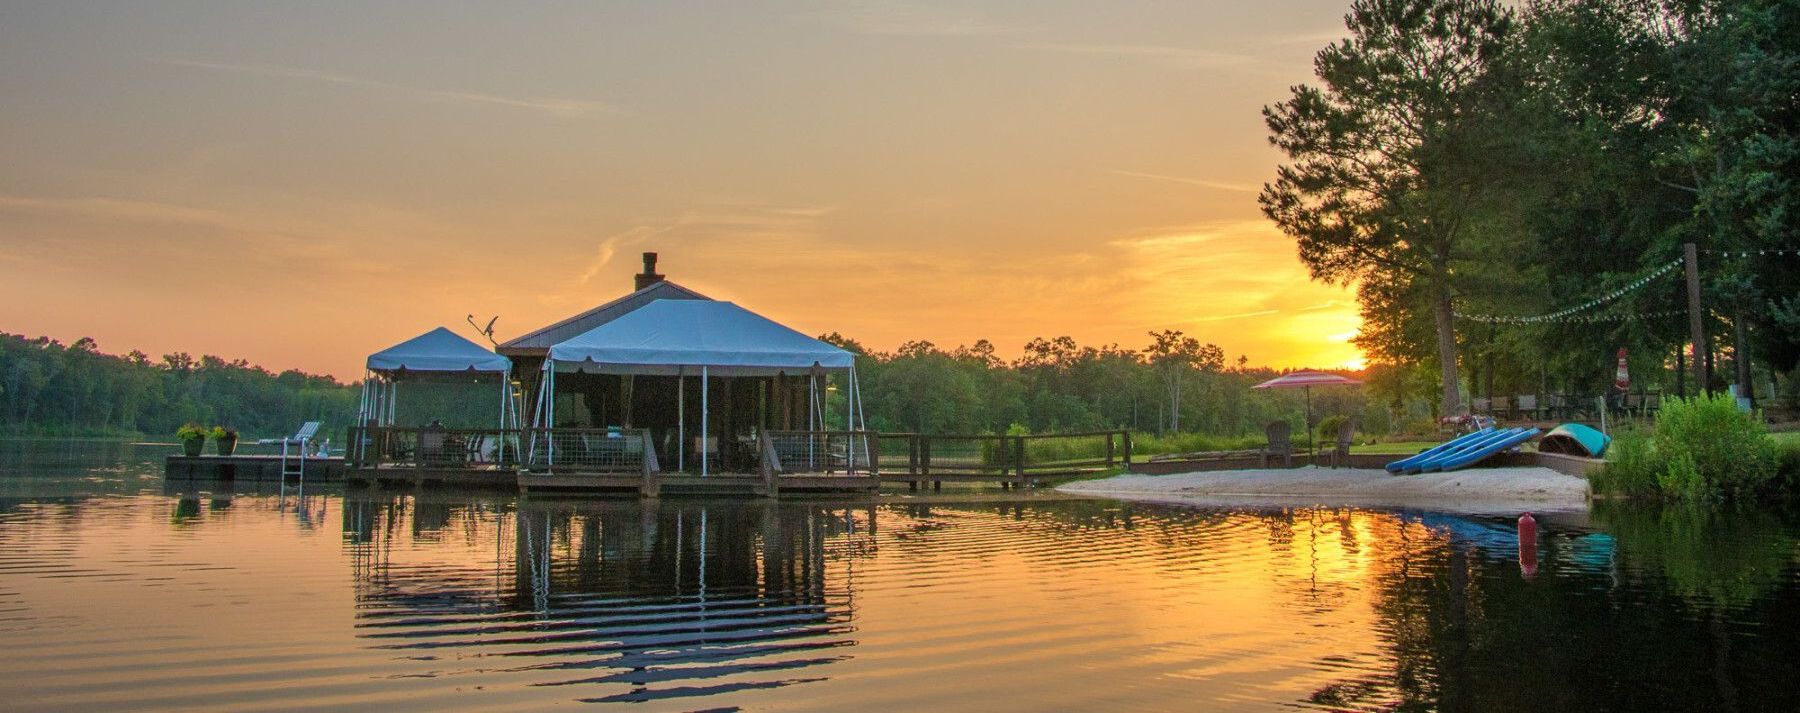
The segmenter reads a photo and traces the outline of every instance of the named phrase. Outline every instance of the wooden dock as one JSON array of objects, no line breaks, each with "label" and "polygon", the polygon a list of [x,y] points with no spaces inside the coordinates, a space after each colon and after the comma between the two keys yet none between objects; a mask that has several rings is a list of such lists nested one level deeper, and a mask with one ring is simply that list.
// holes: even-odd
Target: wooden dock
[{"label": "wooden dock", "polygon": [[[191,457],[183,455],[169,455],[165,462],[165,477],[172,480],[217,480],[282,481],[281,468],[282,457],[278,455],[234,455],[228,456],[206,455]],[[344,480],[347,469],[342,457],[307,457],[305,461],[305,474],[308,481],[333,482]]]}]

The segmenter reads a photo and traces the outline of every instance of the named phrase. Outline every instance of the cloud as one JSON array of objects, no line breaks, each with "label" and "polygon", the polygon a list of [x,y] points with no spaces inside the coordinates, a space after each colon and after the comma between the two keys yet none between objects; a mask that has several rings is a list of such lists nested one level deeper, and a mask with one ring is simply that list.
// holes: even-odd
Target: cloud
[{"label": "cloud", "polygon": [[1252,66],[1262,64],[1264,60],[1250,55],[1176,46],[1132,44],[1080,44],[1031,43],[1012,45],[1018,49],[1022,49],[1127,59],[1149,60],[1189,68],[1215,69]]},{"label": "cloud", "polygon": [[1033,28],[1002,24],[977,16],[937,7],[895,0],[855,0],[838,5],[842,12],[835,13],[834,21],[859,34],[882,36],[951,37],[995,36],[1027,32]]},{"label": "cloud", "polygon": [[1248,193],[1260,193],[1260,188],[1225,182],[1188,178],[1141,172],[1113,169],[1109,171],[1118,175],[1179,183],[1219,190]]},{"label": "cloud", "polygon": [[417,87],[310,69],[257,64],[226,63],[176,58],[161,60],[165,64],[181,67],[325,83],[383,91],[401,95],[433,100],[506,107],[561,117],[573,117],[623,113],[612,105],[600,101],[560,98],[520,98],[473,92]]}]

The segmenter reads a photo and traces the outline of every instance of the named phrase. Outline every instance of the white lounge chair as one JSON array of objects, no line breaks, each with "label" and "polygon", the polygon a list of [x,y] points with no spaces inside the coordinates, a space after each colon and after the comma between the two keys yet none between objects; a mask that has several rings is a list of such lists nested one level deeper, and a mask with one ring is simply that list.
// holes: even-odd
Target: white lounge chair
[{"label": "white lounge chair", "polygon": [[[310,421],[304,423],[293,436],[274,439],[259,439],[259,445],[280,445],[282,449],[281,456],[281,474],[284,478],[290,475],[304,477],[304,467],[310,441],[315,438],[322,425],[321,421]],[[295,448],[295,467],[290,468],[290,448]]]}]

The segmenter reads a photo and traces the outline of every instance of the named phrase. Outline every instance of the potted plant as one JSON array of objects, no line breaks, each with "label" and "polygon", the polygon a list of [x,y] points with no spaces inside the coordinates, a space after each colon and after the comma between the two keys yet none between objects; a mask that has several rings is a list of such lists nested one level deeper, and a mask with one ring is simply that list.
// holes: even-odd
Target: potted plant
[{"label": "potted plant", "polygon": [[197,424],[190,423],[179,428],[175,435],[181,443],[185,453],[189,457],[197,457],[201,455],[205,439],[208,433],[205,428]]},{"label": "potted plant", "polygon": [[210,436],[215,442],[218,455],[223,456],[229,456],[233,454],[238,440],[238,432],[234,429],[216,425],[210,432]]}]

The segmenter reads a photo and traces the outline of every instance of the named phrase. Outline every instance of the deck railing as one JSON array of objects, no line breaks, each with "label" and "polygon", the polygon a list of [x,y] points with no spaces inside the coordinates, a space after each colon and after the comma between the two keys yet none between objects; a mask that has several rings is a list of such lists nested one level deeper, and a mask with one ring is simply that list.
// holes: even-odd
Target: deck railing
[{"label": "deck railing", "polygon": [[763,468],[778,475],[804,473],[821,474],[868,475],[880,472],[881,454],[872,450],[881,435],[870,431],[767,431],[760,436],[759,451],[762,456],[759,460]]},{"label": "deck railing", "polygon": [[400,469],[475,470],[510,469],[518,464],[520,456],[520,432],[516,429],[462,429],[423,427],[368,426],[350,428],[346,457],[348,467],[362,469]]},{"label": "deck railing", "polygon": [[527,470],[537,472],[632,473],[650,474],[661,470],[649,429],[597,428],[528,429],[525,464]]}]

